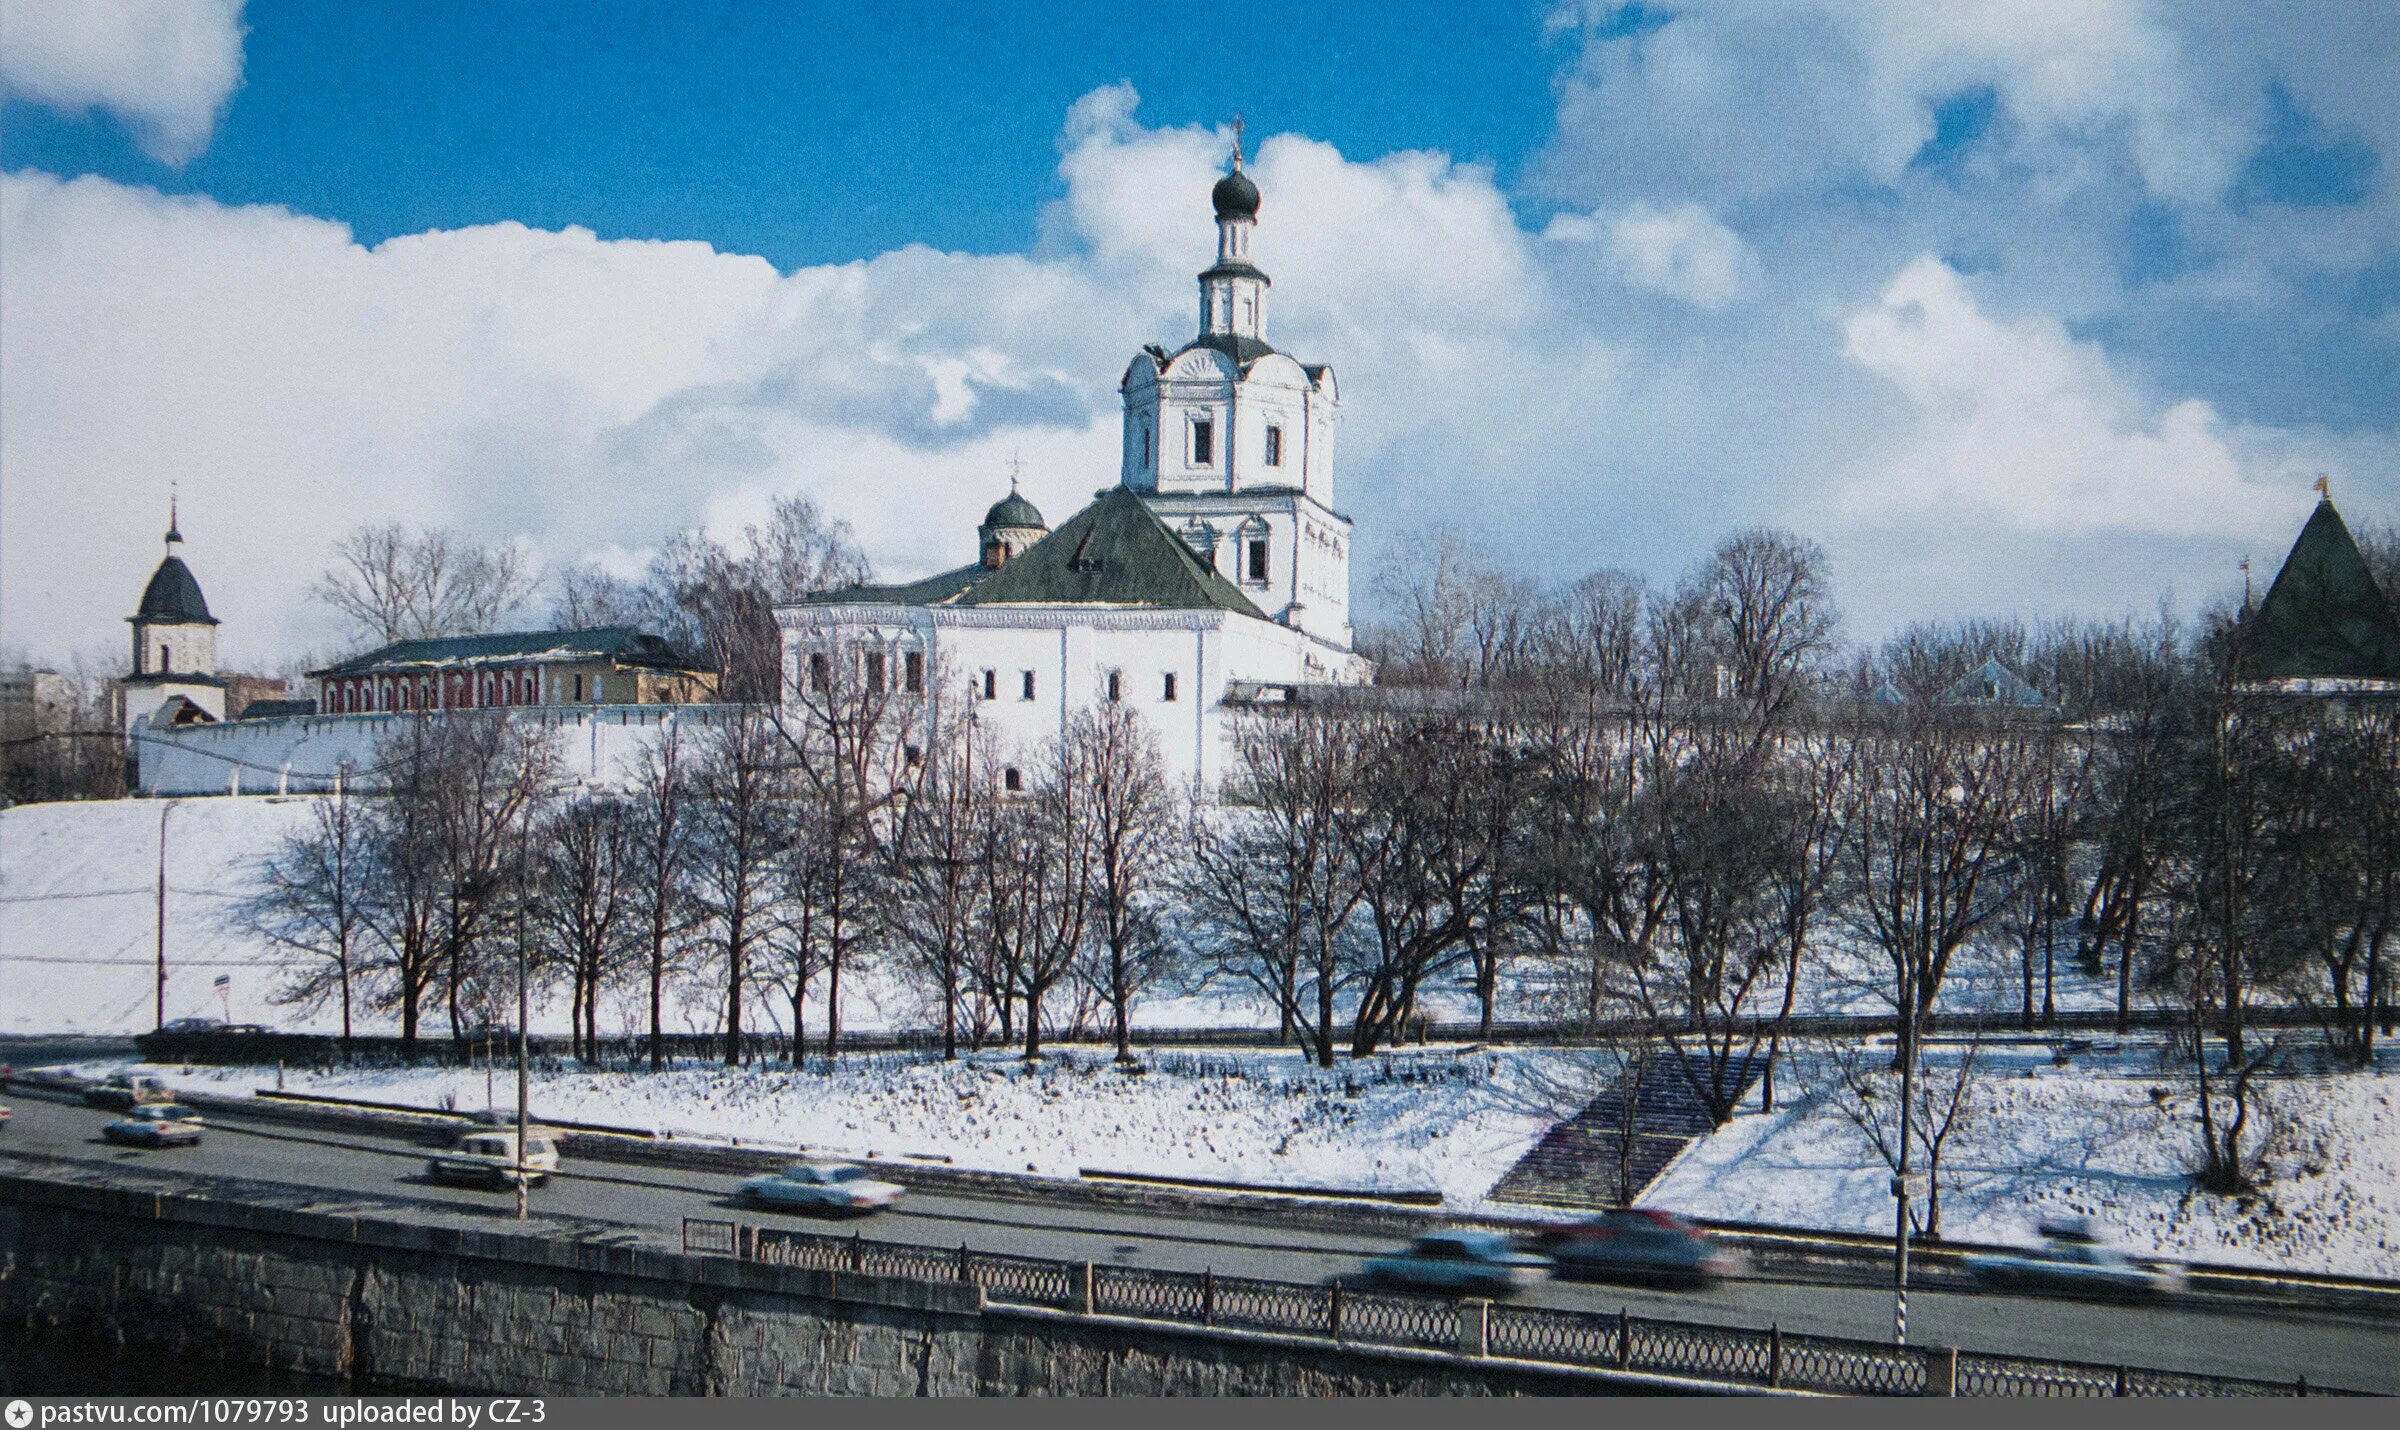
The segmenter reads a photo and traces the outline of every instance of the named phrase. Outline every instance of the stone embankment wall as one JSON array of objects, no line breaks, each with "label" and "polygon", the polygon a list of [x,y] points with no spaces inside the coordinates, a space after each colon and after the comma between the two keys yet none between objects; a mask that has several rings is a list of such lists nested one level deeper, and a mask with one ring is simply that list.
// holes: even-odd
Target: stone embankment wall
[{"label": "stone embankment wall", "polygon": [[296,1390],[567,1395],[1388,1394],[1649,1393],[1685,1388],[1666,1381],[1426,1352],[1389,1351],[985,1305],[977,1288],[784,1268],[533,1233],[469,1230],[0,1175],[0,1392],[35,1394]]}]

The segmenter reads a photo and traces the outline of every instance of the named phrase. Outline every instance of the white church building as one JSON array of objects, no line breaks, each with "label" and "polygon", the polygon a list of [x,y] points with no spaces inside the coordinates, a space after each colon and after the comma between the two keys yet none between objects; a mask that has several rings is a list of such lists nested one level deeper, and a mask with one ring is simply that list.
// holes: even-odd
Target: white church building
[{"label": "white church building", "polygon": [[1334,507],[1333,464],[1339,388],[1329,365],[1298,362],[1266,341],[1269,277],[1250,260],[1261,196],[1235,148],[1231,170],[1213,186],[1217,261],[1199,275],[1200,333],[1176,351],[1145,345],[1122,377],[1123,441],[1119,482],[1054,529],[1014,490],[984,514],[972,563],[910,584],[839,588],[778,609],[789,689],[827,679],[826,660],[872,658],[889,662],[889,676],[940,701],[966,700],[982,735],[1027,756],[1061,735],[1073,713],[1104,701],[1131,702],[1152,724],[1169,777],[1213,787],[1225,772],[1227,710],[1301,684],[1364,682],[1372,670],[1354,650],[1349,605],[1350,520]]}]

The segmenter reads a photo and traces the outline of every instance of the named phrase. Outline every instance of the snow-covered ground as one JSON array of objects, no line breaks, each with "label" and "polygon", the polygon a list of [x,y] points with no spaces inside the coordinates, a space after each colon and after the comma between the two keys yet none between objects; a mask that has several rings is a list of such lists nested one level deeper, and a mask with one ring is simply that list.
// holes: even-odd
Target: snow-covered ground
[{"label": "snow-covered ground", "polygon": [[[852,1054],[830,1070],[686,1066],[662,1074],[561,1072],[537,1075],[530,1106],[547,1117],[690,1134],[846,1156],[932,1154],[968,1168],[1072,1177],[1085,1168],[1295,1186],[1440,1191],[1453,1206],[1473,1206],[1550,1125],[1580,1104],[1581,1085],[1558,1081],[1560,1054],[1523,1050],[1477,1052],[1437,1046],[1320,1070],[1293,1053],[1252,1051],[1155,1052],[1136,1074],[1115,1068],[1105,1052],[1076,1048],[1029,1066],[1014,1054],[984,1054],[949,1063],[915,1054]],[[284,1087],[431,1107],[486,1107],[486,1074],[476,1068],[285,1073]],[[276,1069],[153,1068],[177,1087],[232,1094],[278,1083]],[[515,1106],[510,1071],[504,1065],[493,1084],[503,1105]],[[80,1071],[97,1076],[122,1064],[94,1064]]]},{"label": "snow-covered ground", "polygon": [[[2374,1072],[2278,1079],[2267,1094],[2276,1133],[2271,1182],[2256,1197],[2229,1199],[2198,1192],[2187,1173],[2197,1146],[2187,1081],[2147,1043],[2133,1042],[2062,1068],[2051,1065],[2046,1050],[1984,1055],[1991,1074],[1977,1086],[1985,1106],[1956,1132],[1944,1152],[1942,1231],[1955,1240],[2030,1244],[2037,1220],[2064,1215],[2087,1216],[2130,1249],[2177,1259],[2400,1278],[2400,1058],[2387,1058]],[[1887,1169],[1837,1107],[1821,1074],[1813,1087],[1766,1116],[1750,1110],[1674,1164],[1642,1200],[1705,1217],[1882,1233],[1892,1226]]]}]

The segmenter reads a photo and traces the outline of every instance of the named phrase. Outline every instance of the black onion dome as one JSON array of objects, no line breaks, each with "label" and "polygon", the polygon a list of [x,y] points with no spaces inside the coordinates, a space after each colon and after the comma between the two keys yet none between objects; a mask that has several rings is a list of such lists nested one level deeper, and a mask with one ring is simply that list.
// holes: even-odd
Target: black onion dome
[{"label": "black onion dome", "polygon": [[161,562],[144,591],[135,619],[158,624],[219,624],[209,613],[199,585],[187,566],[178,556],[169,555]]},{"label": "black onion dome", "polygon": [[1009,494],[991,507],[982,523],[985,528],[1029,528],[1047,530],[1046,522],[1036,507],[1013,490]]},{"label": "black onion dome", "polygon": [[1261,203],[1261,194],[1255,183],[1241,169],[1237,168],[1217,181],[1212,190],[1212,201],[1218,218],[1239,217],[1255,219]]}]

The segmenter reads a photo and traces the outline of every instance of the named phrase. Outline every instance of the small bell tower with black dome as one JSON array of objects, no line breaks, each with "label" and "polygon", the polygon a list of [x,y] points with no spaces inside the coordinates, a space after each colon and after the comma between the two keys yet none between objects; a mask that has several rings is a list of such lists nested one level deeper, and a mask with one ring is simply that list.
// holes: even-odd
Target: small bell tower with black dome
[{"label": "small bell tower with black dome", "polygon": [[171,497],[169,526],[165,535],[165,553],[144,590],[136,613],[128,618],[132,631],[132,672],[123,680],[125,728],[129,736],[174,696],[184,696],[190,708],[213,720],[225,719],[226,683],[217,673],[216,636],[219,622],[209,611],[200,586],[183,557],[178,505]]}]

